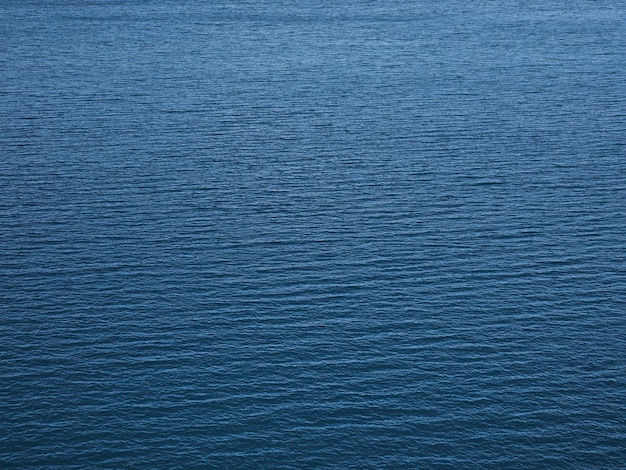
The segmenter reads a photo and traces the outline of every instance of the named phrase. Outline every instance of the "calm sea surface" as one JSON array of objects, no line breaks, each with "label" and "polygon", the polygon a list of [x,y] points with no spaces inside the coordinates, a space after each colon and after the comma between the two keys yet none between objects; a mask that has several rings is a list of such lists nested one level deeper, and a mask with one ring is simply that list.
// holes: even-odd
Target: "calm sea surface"
[{"label": "calm sea surface", "polygon": [[0,468],[336,468],[623,468],[626,463],[626,6],[623,0],[488,1],[164,0],[1,0],[0,5]]}]

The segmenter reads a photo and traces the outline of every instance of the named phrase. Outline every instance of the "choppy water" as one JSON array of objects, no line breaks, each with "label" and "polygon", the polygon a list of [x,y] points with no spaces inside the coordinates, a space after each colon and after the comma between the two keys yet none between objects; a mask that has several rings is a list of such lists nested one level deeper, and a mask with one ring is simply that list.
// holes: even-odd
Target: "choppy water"
[{"label": "choppy water", "polygon": [[619,468],[626,464],[626,7],[622,1],[387,1],[79,1],[7,0],[0,3],[0,468]]}]

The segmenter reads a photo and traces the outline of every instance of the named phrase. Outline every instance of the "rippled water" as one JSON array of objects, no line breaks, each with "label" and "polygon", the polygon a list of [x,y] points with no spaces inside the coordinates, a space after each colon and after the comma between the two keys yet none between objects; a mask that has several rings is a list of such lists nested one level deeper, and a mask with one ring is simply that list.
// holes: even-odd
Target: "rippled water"
[{"label": "rippled water", "polygon": [[626,8],[622,0],[526,1],[235,1],[30,0],[0,3],[0,468],[619,468],[626,463]]}]

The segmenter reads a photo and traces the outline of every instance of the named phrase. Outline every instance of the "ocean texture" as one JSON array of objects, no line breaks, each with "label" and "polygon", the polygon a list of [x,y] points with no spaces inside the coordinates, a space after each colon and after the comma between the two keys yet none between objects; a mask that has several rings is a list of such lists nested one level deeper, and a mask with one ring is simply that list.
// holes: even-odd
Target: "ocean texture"
[{"label": "ocean texture", "polygon": [[626,453],[626,4],[621,0],[491,1],[159,0],[5,0],[0,3],[0,468],[326,469],[399,468],[625,468]]}]

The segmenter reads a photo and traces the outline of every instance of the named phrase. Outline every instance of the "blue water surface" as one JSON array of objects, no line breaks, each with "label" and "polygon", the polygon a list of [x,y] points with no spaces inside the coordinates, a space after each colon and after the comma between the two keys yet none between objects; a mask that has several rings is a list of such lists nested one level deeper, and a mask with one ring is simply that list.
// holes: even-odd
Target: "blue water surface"
[{"label": "blue water surface", "polygon": [[165,0],[5,0],[0,3],[0,468],[296,468],[623,468],[626,462],[626,4],[621,0],[489,1]]}]

